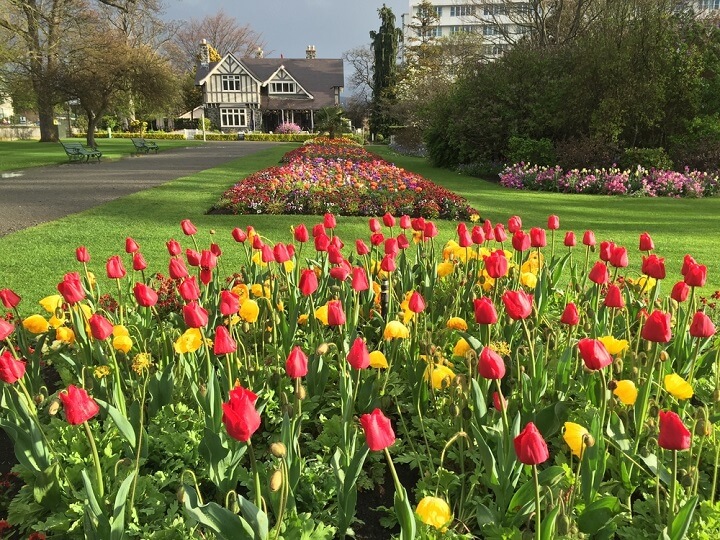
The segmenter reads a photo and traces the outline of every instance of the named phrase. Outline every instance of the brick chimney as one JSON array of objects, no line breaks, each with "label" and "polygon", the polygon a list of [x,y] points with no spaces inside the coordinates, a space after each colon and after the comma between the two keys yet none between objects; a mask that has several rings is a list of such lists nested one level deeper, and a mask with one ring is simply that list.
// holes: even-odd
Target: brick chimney
[{"label": "brick chimney", "polygon": [[201,65],[208,68],[210,61],[210,48],[208,43],[206,39],[202,39],[202,40],[199,46],[198,57]]},{"label": "brick chimney", "polygon": [[315,59],[316,57],[316,49],[314,45],[308,45],[307,49],[306,50],[306,59]]}]

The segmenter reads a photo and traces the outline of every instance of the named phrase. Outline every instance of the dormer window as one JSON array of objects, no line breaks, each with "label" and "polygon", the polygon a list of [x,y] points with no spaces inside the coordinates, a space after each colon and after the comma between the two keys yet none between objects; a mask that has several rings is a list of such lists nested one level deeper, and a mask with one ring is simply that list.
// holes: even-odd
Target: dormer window
[{"label": "dormer window", "polygon": [[292,94],[296,93],[296,84],[293,82],[270,82],[270,93],[275,94]]}]

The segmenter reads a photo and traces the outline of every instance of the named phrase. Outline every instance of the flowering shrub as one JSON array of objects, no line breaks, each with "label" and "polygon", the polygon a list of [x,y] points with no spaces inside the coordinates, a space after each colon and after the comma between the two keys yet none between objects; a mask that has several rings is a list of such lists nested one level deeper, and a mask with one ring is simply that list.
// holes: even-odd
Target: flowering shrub
[{"label": "flowering shrub", "polygon": [[421,177],[380,159],[347,139],[316,139],[316,143],[303,146],[286,154],[282,159],[283,165],[263,170],[249,176],[224,193],[212,211],[241,214],[322,214],[329,212],[345,215],[373,216],[386,213],[405,214],[415,217],[423,216],[432,219],[467,219],[479,213],[467,204],[465,199]]},{"label": "flowering shrub", "polygon": [[500,174],[500,182],[503,186],[515,189],[522,189],[568,193],[623,195],[660,197],[659,196],[700,198],[717,195],[720,190],[720,179],[717,174],[686,169],[683,173],[669,170],[647,169],[640,167],[631,170],[609,169],[580,170],[576,169],[564,171],[558,166],[548,167],[519,163],[505,168]]},{"label": "flowering shrub", "polygon": [[[355,516],[366,492],[377,483],[395,498],[391,511],[402,538],[643,537],[646,531],[674,538],[712,538],[720,535],[718,489],[719,340],[708,301],[701,301],[708,268],[686,255],[679,283],[665,287],[665,264],[648,233],[640,236],[638,250],[596,239],[586,230],[580,247],[572,230],[560,235],[560,218],[550,215],[547,226],[525,229],[518,215],[499,225],[457,223],[457,237],[444,245],[436,244],[437,226],[430,220],[388,214],[368,220],[368,236],[344,241],[336,234],[337,216],[327,213],[319,223],[295,226],[291,236],[272,242],[251,227],[233,230],[224,244],[186,220],[180,224],[186,241],[168,240],[168,277],[143,275],[147,265],[135,240],[125,239],[125,253],[98,264],[83,246],[76,250],[77,263],[36,307],[10,289],[0,287],[0,301],[8,313],[0,319],[0,425],[14,442],[18,490],[0,527],[24,537],[103,538],[342,538],[360,528]],[[229,277],[220,271],[228,251],[242,259]],[[41,367],[53,369],[61,380],[49,388]],[[642,259],[642,275],[625,272],[632,258]],[[95,275],[103,271],[113,286],[100,288]]]},{"label": "flowering shrub", "polygon": [[300,133],[301,129],[299,125],[291,122],[286,122],[281,124],[276,128],[275,132],[279,134],[295,134]]}]

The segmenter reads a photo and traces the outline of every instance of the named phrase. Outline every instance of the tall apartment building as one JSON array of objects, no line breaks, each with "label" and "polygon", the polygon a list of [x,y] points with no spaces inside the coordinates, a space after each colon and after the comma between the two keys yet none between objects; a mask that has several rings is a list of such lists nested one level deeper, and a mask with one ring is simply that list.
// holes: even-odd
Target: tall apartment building
[{"label": "tall apartment building", "polygon": [[[530,25],[522,21],[529,21],[531,14],[531,2],[519,0],[429,0],[433,8],[433,17],[428,17],[420,11],[421,2],[417,0],[410,0],[408,12],[401,15],[405,46],[412,45],[420,39],[447,36],[460,32],[472,32],[482,35],[484,43],[484,53],[490,59],[500,56],[529,30]],[[720,0],[678,0],[678,6],[691,6],[699,15],[708,15],[714,12],[720,13]],[[420,20],[431,21],[427,28],[419,29]]]}]

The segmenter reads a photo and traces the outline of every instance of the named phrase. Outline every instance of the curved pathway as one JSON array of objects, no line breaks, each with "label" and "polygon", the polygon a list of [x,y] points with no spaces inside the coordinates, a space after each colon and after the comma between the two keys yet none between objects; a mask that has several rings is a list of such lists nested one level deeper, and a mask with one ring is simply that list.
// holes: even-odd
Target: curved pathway
[{"label": "curved pathway", "polygon": [[0,237],[16,231],[82,211],[115,199],[223,164],[236,158],[246,156],[261,150],[272,147],[275,143],[249,142],[210,142],[197,146],[180,147],[152,154],[99,163],[69,163],[8,172],[0,172]]}]

